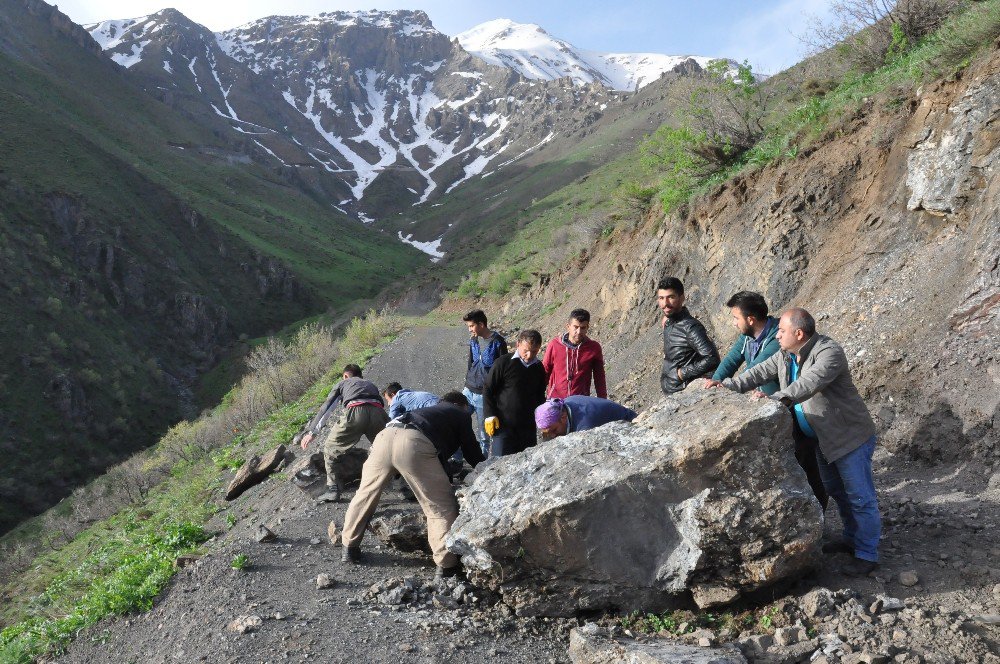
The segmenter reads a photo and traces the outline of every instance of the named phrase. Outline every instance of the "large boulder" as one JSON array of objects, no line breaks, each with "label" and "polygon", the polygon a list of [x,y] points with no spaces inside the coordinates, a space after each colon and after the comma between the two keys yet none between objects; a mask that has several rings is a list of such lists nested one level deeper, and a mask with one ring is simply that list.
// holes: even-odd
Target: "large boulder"
[{"label": "large boulder", "polygon": [[653,637],[644,641],[628,638],[615,638],[591,622],[581,628],[571,629],[568,653],[573,664],[747,664],[747,660],[735,646],[705,647],[690,645],[667,639]]},{"label": "large boulder", "polygon": [[803,574],[813,565],[822,533],[822,511],[793,455],[790,412],[775,400],[749,401],[747,397],[720,390],[693,389],[665,399],[631,423],[615,423],[587,432],[568,435],[502,459],[488,467],[464,493],[459,516],[447,538],[448,549],[460,555],[472,581],[496,590],[519,615],[565,615],[600,609],[658,611],[682,605],[690,595],[701,608],[728,603],[749,592]]}]

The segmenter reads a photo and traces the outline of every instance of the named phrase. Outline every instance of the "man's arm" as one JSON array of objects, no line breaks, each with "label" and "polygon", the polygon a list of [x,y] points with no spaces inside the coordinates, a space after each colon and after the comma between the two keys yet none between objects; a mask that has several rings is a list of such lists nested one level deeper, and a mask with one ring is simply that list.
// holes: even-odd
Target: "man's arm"
[{"label": "man's arm", "polygon": [[506,354],[511,351],[509,351],[507,343],[504,337],[498,333],[499,340],[498,357]]},{"label": "man's arm", "polygon": [[471,417],[466,417],[460,426],[459,433],[459,441],[461,450],[465,459],[474,467],[485,460],[478,442],[472,428]]},{"label": "man's arm", "polygon": [[723,387],[742,393],[769,382],[777,380],[783,357],[781,353],[776,353],[763,362],[735,376],[722,381]]},{"label": "man's arm", "polygon": [[330,412],[335,409],[342,397],[342,387],[343,381],[341,380],[337,385],[332,388],[326,399],[319,409],[314,417],[308,424],[306,430],[314,434],[318,433],[322,428],[324,423]]},{"label": "man's arm", "polygon": [[473,337],[468,344],[467,369],[467,374],[473,363],[473,355],[472,344],[477,342]]},{"label": "man's arm", "polygon": [[784,390],[780,390],[771,397],[792,404],[802,403],[830,384],[844,371],[848,369],[848,362],[843,350],[838,346],[818,350],[814,350],[814,361],[809,368],[801,372],[796,380],[788,385]]},{"label": "man's arm", "polygon": [[543,353],[542,365],[547,377],[547,392],[549,392],[554,382],[554,372],[555,359],[554,355],[555,351],[555,341],[553,340],[547,344],[544,354]]},{"label": "man's arm", "polygon": [[686,366],[679,368],[678,377],[685,381],[703,375],[715,369],[719,362],[719,355],[714,343],[710,340],[704,327],[700,322],[695,321],[686,332],[686,339],[699,357]]},{"label": "man's arm", "polygon": [[605,364],[603,356],[603,350],[599,342],[597,345],[597,352],[594,360],[593,375],[596,395],[600,398],[607,399],[607,389],[605,368]]},{"label": "man's arm", "polygon": [[741,334],[737,339],[729,351],[716,369],[711,380],[720,381],[735,376],[739,368],[744,362],[743,348],[745,344],[745,340]]},{"label": "man's arm", "polygon": [[399,394],[397,394],[389,408],[388,415],[390,419],[394,419],[406,412],[406,408]]}]

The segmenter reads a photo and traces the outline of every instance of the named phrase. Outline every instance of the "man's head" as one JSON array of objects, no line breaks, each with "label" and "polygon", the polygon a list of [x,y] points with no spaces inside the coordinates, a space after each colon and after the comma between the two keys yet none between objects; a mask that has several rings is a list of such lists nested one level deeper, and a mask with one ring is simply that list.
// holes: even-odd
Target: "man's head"
[{"label": "man's head", "polygon": [[550,399],[535,409],[534,416],[537,428],[539,429],[544,440],[549,440],[566,434],[568,427],[568,413],[564,401],[560,399]]},{"label": "man's head", "polygon": [[467,411],[471,412],[472,408],[471,404],[462,392],[455,391],[453,390],[446,393],[441,397],[440,401],[452,404],[460,407]]},{"label": "man's head", "polygon": [[792,308],[783,312],[779,320],[778,331],[776,337],[782,350],[791,353],[797,353],[810,339],[816,332],[815,319],[803,308]]},{"label": "man's head", "polygon": [[397,382],[390,382],[383,391],[383,396],[387,404],[391,406],[395,396],[402,388],[401,384]]},{"label": "man's head", "polygon": [[462,318],[466,324],[472,338],[477,336],[484,337],[488,328],[487,317],[482,310],[477,309],[469,312]]},{"label": "man's head", "polygon": [[685,299],[684,291],[684,287],[681,281],[674,277],[665,277],[658,282],[657,289],[657,303],[664,315],[669,316],[676,314],[683,308]]},{"label": "man's head", "polygon": [[726,303],[730,310],[735,327],[743,334],[754,337],[756,328],[766,323],[768,312],[768,307],[764,298],[761,294],[747,291],[740,291],[732,296]]},{"label": "man's head", "polygon": [[343,368],[342,376],[345,380],[352,377],[363,378],[362,371],[359,365],[355,364],[348,364]]},{"label": "man's head", "polygon": [[522,330],[517,337],[516,353],[524,362],[529,363],[536,358],[541,347],[542,339],[540,333],[536,330]]},{"label": "man's head", "polygon": [[575,309],[571,312],[567,327],[568,340],[571,344],[576,345],[581,343],[588,338],[587,335],[590,324],[590,312],[584,309]]}]

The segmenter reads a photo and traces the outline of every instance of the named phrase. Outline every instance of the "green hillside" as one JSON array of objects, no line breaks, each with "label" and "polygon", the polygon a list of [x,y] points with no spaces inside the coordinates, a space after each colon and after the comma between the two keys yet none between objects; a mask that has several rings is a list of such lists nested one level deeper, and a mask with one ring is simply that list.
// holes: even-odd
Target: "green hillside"
[{"label": "green hillside", "polygon": [[292,321],[376,295],[382,288],[427,262],[420,253],[346,219],[232,149],[222,136],[181,116],[128,81],[124,71],[88,47],[73,25],[41,2],[18,2],[0,5],[0,236],[0,311],[0,444],[8,457],[0,476],[0,531],[60,498],[73,486],[153,439],[192,407],[189,388],[196,376],[212,366],[225,346],[241,335],[256,336],[282,328]]}]

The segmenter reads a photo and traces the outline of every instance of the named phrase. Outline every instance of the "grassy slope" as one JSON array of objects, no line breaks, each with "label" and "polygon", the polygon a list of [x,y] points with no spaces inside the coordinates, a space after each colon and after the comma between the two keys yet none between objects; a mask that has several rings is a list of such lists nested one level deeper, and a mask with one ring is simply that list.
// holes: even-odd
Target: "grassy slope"
[{"label": "grassy slope", "polygon": [[[149,97],[103,56],[85,50],[12,2],[0,9],[0,191],[0,309],[0,448],[8,455],[0,481],[0,530],[128,452],[150,442],[182,413],[169,375],[210,361],[212,350],[162,324],[179,292],[200,296],[210,310],[225,311],[227,330],[257,336],[329,307],[342,308],[359,299],[370,297],[427,261],[421,254],[347,220],[309,198],[262,168],[203,153],[207,147],[216,155],[230,152],[224,140]],[[254,272],[253,251],[280,260],[304,286],[297,298],[261,297]],[[114,254],[118,272],[130,265],[144,276],[143,306],[121,306],[109,288],[112,279],[103,274],[108,247]],[[83,223],[69,230],[54,225],[49,201],[52,194],[77,203]],[[69,394],[87,425],[74,428],[53,403]],[[185,217],[191,209],[202,215],[197,229]]]}]

